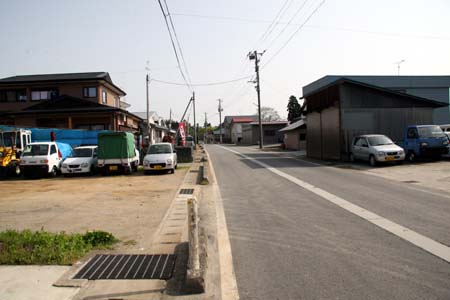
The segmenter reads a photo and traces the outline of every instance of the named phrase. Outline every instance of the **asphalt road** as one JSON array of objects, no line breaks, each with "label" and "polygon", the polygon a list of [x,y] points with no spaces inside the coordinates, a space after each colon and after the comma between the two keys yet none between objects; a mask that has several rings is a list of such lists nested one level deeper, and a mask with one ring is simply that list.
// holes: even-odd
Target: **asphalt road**
[{"label": "asphalt road", "polygon": [[[290,158],[284,158],[247,147],[240,147],[210,145],[206,148],[210,155],[220,188],[231,245],[234,267],[240,299],[450,299],[450,263],[332,203],[313,190],[318,187],[333,196],[341,198],[444,245],[450,246],[450,198],[409,188],[407,184],[403,185],[353,170],[337,169]],[[315,187],[309,190],[279,175],[278,170]],[[272,171],[256,162],[252,158],[271,167]],[[228,150],[244,153],[245,158]]]}]

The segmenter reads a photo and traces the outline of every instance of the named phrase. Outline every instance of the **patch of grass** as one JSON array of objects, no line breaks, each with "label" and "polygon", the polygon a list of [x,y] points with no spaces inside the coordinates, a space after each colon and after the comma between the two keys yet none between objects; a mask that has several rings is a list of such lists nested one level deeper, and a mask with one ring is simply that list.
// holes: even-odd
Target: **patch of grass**
[{"label": "patch of grass", "polygon": [[33,232],[29,230],[20,231],[12,230],[8,230],[0,233],[0,264],[15,265],[37,264],[42,265],[48,265],[52,264],[61,265],[70,265],[93,249],[104,249],[110,247],[119,241],[111,234],[101,231],[90,231],[84,234],[68,234],[64,232],[57,233],[53,233],[42,231],[37,231]]}]

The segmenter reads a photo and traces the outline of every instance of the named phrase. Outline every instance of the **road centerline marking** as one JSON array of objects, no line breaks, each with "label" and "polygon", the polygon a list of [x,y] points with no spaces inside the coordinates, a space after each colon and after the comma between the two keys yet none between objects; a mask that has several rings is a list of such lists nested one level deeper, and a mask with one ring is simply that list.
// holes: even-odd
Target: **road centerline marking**
[{"label": "road centerline marking", "polygon": [[256,159],[239,152],[220,145],[219,147],[225,150],[236,154],[261,166],[273,173],[319,196],[324,199],[365,220],[389,232],[438,257],[449,263],[450,263],[450,247],[449,247],[423,235],[372,212],[335,195],[311,184],[277,169]]}]

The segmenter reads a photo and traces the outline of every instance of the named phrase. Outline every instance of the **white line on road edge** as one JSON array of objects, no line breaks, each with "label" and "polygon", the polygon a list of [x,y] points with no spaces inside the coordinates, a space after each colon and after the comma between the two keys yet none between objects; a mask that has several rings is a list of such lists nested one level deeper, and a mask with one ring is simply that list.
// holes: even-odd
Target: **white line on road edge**
[{"label": "white line on road edge", "polygon": [[280,176],[317,195],[352,213],[385,230],[405,240],[430,253],[450,263],[450,247],[444,245],[418,233],[380,216],[352,203],[326,191],[279,170],[239,152],[226,147],[220,146],[222,148],[254,162],[255,163]]},{"label": "white line on road edge", "polygon": [[215,200],[217,223],[217,236],[219,256],[221,291],[221,300],[238,300],[239,298],[238,289],[233,264],[231,248],[224,211],[222,198],[218,187],[217,180],[212,162],[207,151],[205,150],[210,166],[212,187],[215,195],[217,196]]}]

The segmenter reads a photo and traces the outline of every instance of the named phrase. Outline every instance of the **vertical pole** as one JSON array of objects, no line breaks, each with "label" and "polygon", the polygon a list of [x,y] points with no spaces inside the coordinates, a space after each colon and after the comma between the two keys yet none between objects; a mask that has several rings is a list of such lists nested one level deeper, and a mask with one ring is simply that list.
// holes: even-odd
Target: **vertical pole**
[{"label": "vertical pole", "polygon": [[146,117],[148,142],[149,146],[151,142],[151,134],[149,116],[149,74],[147,74],[146,77]]},{"label": "vertical pole", "polygon": [[172,111],[170,107],[169,120],[169,133],[172,128]]},{"label": "vertical pole", "polygon": [[255,58],[255,62],[256,82],[256,86],[258,102],[258,111],[259,131],[259,148],[262,149],[263,147],[263,133],[261,115],[261,109],[260,92],[260,88],[259,69],[259,65],[258,54],[256,50],[254,52]]},{"label": "vertical pole", "polygon": [[206,145],[207,139],[206,141],[207,131],[207,114],[205,111],[205,116],[204,131],[203,140]]},{"label": "vertical pole", "polygon": [[194,122],[194,142],[196,146],[198,144],[197,135],[197,129],[196,116],[195,99],[195,92],[193,92],[192,100],[193,102],[193,106]]},{"label": "vertical pole", "polygon": [[218,99],[219,103],[219,109],[218,107],[219,115],[219,135],[220,133],[219,139],[219,143],[222,144],[222,128],[221,117],[222,107],[221,105],[222,99]]}]

